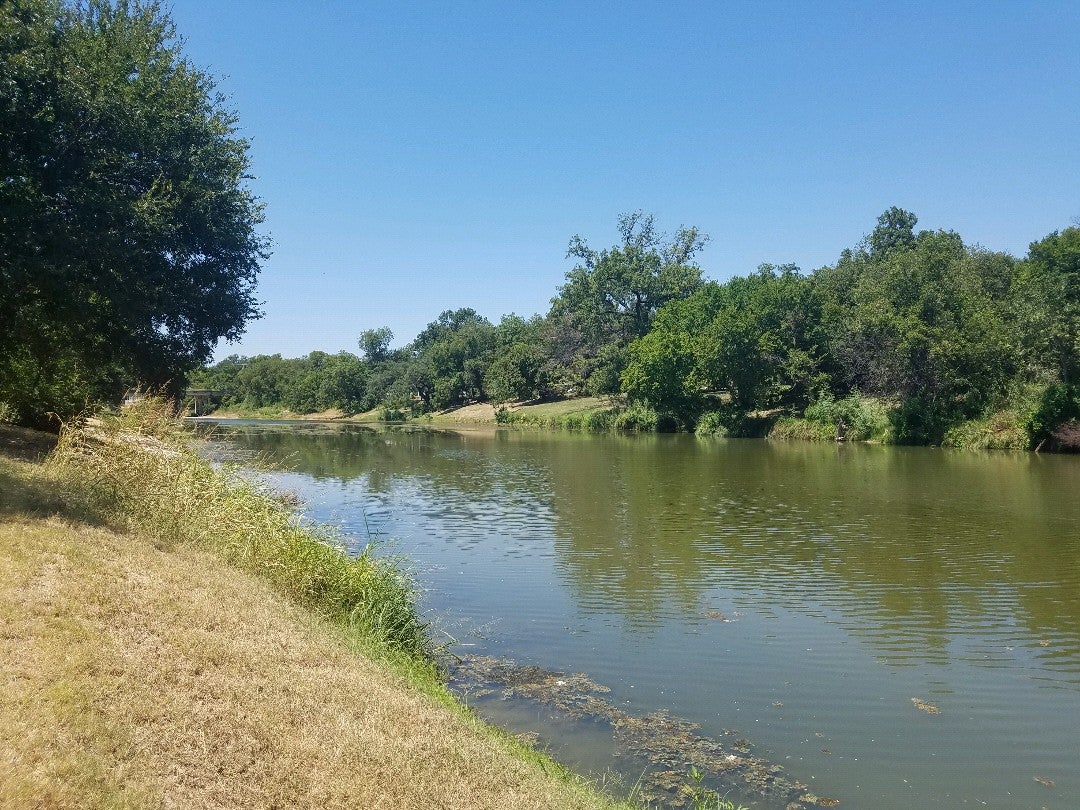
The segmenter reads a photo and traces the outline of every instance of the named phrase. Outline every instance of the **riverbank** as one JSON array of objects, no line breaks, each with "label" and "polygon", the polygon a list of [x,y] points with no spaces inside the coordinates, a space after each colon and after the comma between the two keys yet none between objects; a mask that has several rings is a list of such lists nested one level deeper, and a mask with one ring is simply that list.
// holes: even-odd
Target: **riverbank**
[{"label": "riverbank", "polygon": [[[475,718],[455,702],[417,651],[410,622],[383,616],[388,572],[369,559],[352,568],[329,563],[295,531],[286,542],[259,543],[236,525],[224,526],[236,546],[229,547],[214,526],[196,520],[175,494],[203,493],[190,508],[223,521],[212,501],[228,495],[226,507],[248,521],[261,514],[255,533],[288,532],[288,525],[273,525],[286,506],[237,482],[215,488],[205,465],[195,474],[183,452],[152,432],[134,441],[131,423],[99,426],[97,436],[83,436],[44,464],[39,460],[48,443],[33,447],[5,431],[0,458],[0,614],[4,620],[0,657],[7,686],[0,697],[0,806],[142,807],[146,806],[291,807],[609,808],[617,806],[559,766]],[[116,459],[114,439],[126,431],[121,468],[104,462]],[[378,611],[365,609],[362,598],[379,598]],[[248,496],[261,499],[260,512],[241,502]],[[348,606],[341,595],[351,591],[358,599]]]},{"label": "riverbank", "polygon": [[581,429],[583,420],[597,418],[591,415],[612,411],[613,406],[609,398],[581,397],[570,399],[533,403],[508,403],[497,407],[490,403],[475,403],[404,420],[388,419],[384,408],[356,414],[347,414],[335,409],[315,413],[299,414],[283,409],[270,408],[250,409],[229,407],[199,417],[208,419],[246,419],[354,423],[368,423],[392,421],[407,421],[420,423],[489,425],[502,424],[516,424],[520,426]]}]

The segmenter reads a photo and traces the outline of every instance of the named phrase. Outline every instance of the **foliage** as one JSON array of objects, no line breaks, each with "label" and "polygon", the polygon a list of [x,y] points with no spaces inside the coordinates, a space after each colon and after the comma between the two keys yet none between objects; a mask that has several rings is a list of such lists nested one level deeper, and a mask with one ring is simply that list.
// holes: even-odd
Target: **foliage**
[{"label": "foliage", "polygon": [[1007,304],[1014,264],[1009,257],[966,247],[956,232],[910,232],[916,218],[893,209],[882,217],[867,247],[845,252],[836,266],[817,273],[823,299],[823,320],[831,353],[837,365],[838,389],[852,388],[899,403],[892,416],[896,440],[903,443],[938,443],[950,425],[979,414],[1001,400],[1021,363]]},{"label": "foliage", "polygon": [[1045,387],[1037,397],[1034,404],[1023,423],[1023,426],[1032,443],[1044,442],[1061,425],[1080,416],[1080,385],[1067,385],[1063,383],[1055,383]]},{"label": "foliage", "polygon": [[627,406],[542,416],[501,409],[496,418],[506,424],[539,424],[574,429],[672,430],[696,428],[701,435],[760,436],[861,440],[922,444],[1009,445],[1052,448],[1072,443],[1071,423],[1080,417],[1080,228],[1069,228],[1032,243],[1024,260],[968,245],[952,231],[916,231],[916,216],[894,207],[880,215],[874,230],[832,264],[805,275],[794,265],[762,265],[754,272],[722,282],[703,282],[693,259],[705,240],[689,228],[668,242],[656,233],[652,219],[639,213],[620,218],[621,244],[598,252],[576,237],[569,255],[578,260],[545,317],[505,316],[496,327],[471,309],[446,310],[402,350],[389,350],[389,329],[368,330],[361,335],[362,359],[314,353],[298,362],[276,358],[228,359],[205,373],[236,399],[255,405],[273,400],[309,409],[346,401],[412,415],[477,401],[500,403],[592,395],[626,399]]},{"label": "foliage", "polygon": [[[567,255],[578,260],[553,300],[549,318],[559,324],[561,349],[558,353],[575,386],[587,386],[593,395],[617,392],[619,376],[625,364],[624,350],[629,341],[646,335],[657,311],[668,302],[686,298],[702,285],[701,270],[693,261],[708,239],[695,228],[680,228],[669,242],[656,231],[653,217],[639,211],[621,216],[618,223],[621,243],[604,250],[593,249],[578,235],[571,240]],[[588,383],[593,374],[599,379]]]},{"label": "foliage", "polygon": [[279,355],[262,355],[251,358],[231,356],[215,365],[192,374],[192,382],[195,386],[224,392],[223,406],[255,411],[267,408],[276,408],[302,414],[337,408],[348,414],[364,411],[374,406],[369,395],[371,367],[353,354],[346,352],[330,355],[323,352],[314,352],[302,358],[284,359]]},{"label": "foliage", "polygon": [[[818,331],[819,307],[812,279],[801,275],[793,265],[778,267],[763,264],[756,273],[744,278],[736,278],[724,285],[707,284],[686,300],[671,303],[658,314],[652,331],[630,345],[630,362],[623,376],[624,389],[631,398],[643,400],[656,408],[670,408],[690,423],[708,404],[707,391],[721,391],[734,408],[746,411],[786,404],[795,408],[826,384],[827,376],[822,369],[823,343]],[[727,415],[730,430],[735,415]]]},{"label": "foliage", "polygon": [[1034,349],[1042,363],[1065,385],[1080,385],[1080,227],[1071,227],[1059,232],[1055,231],[1040,241],[1031,243],[1028,257],[1022,268],[1021,294],[1026,296],[1022,320],[1018,319],[1030,350]]},{"label": "foliage", "polygon": [[393,332],[387,327],[381,327],[376,329],[369,329],[362,332],[358,341],[362,353],[367,361],[374,365],[389,359],[390,355],[389,345],[393,338]]},{"label": "foliage", "polygon": [[866,441],[889,442],[891,433],[890,409],[882,400],[864,396],[856,390],[844,398],[836,399],[828,392],[806,408],[804,415],[807,421],[815,423],[823,428],[822,438],[835,439],[839,431],[844,439],[852,441]]},{"label": "foliage", "polygon": [[655,432],[659,429],[662,419],[661,415],[649,405],[639,401],[633,401],[629,406],[618,411],[615,415],[613,425],[615,429],[634,432]]},{"label": "foliage", "polygon": [[987,417],[968,421],[947,429],[941,445],[960,448],[990,450],[1029,450],[1030,440],[1029,435],[1017,413],[1012,410],[998,412]]},{"label": "foliage", "polygon": [[484,387],[487,398],[496,403],[537,399],[550,393],[550,362],[543,344],[543,322],[538,316],[528,321],[512,314],[504,317],[496,328],[495,337],[496,347],[493,359],[484,374]]},{"label": "foliage", "polygon": [[236,135],[236,121],[209,77],[185,60],[171,20],[157,3],[138,0],[21,0],[0,5],[0,131],[5,132],[5,148],[0,151],[0,374],[0,394],[24,421],[40,421],[48,410],[69,416],[93,401],[118,401],[128,386],[179,386],[186,371],[207,361],[218,339],[237,339],[247,321],[258,315],[253,291],[260,263],[267,255],[267,241],[256,233],[263,211],[246,186],[249,169],[246,141]]},{"label": "foliage", "polygon": [[836,426],[822,423],[808,418],[800,418],[788,416],[783,416],[778,419],[768,434],[768,439],[781,440],[824,441],[836,441],[837,433]]},{"label": "foliage", "polygon": [[409,394],[421,402],[426,409],[444,409],[484,398],[483,379],[493,355],[496,335],[496,330],[488,320],[469,308],[445,311],[419,334],[408,350],[410,359],[403,376]]},{"label": "foliage", "polygon": [[695,433],[703,437],[712,436],[736,438],[758,438],[767,436],[777,420],[777,413],[749,413],[729,403],[703,413],[697,421]]}]

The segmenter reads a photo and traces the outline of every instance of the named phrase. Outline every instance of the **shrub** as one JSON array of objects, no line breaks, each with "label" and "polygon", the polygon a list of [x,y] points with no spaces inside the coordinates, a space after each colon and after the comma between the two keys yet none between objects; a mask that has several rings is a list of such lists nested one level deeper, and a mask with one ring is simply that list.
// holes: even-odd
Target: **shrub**
[{"label": "shrub", "polygon": [[611,431],[614,420],[611,410],[588,410],[583,413],[581,427],[586,431],[596,433]]},{"label": "shrub", "polygon": [[1080,388],[1059,383],[1053,383],[1033,393],[1024,425],[1033,446],[1045,441],[1058,429],[1071,420],[1080,418]]},{"label": "shrub", "polygon": [[767,435],[770,439],[816,441],[832,441],[836,439],[837,430],[835,424],[803,418],[789,417],[780,417]]},{"label": "shrub", "polygon": [[617,413],[614,419],[614,427],[619,430],[643,432],[652,432],[657,431],[660,417],[656,410],[646,403],[635,401]]},{"label": "shrub", "polygon": [[995,450],[1025,450],[1029,448],[1030,440],[1017,411],[1003,410],[981,419],[966,421],[947,430],[942,441],[942,445],[961,448]]},{"label": "shrub", "polygon": [[836,439],[838,425],[844,425],[844,438],[853,441],[876,441],[888,443],[893,439],[893,431],[890,419],[890,410],[882,400],[864,396],[857,391],[838,401],[829,394],[825,394],[805,409],[804,419],[822,426],[821,438]]}]

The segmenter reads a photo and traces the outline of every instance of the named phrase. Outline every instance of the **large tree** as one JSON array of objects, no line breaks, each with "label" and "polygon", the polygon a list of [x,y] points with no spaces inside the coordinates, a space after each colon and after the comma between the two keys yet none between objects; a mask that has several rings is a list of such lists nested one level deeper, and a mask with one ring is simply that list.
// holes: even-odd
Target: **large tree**
[{"label": "large tree", "polygon": [[656,230],[653,217],[640,211],[620,216],[618,223],[621,243],[607,249],[595,250],[580,235],[572,238],[567,255],[579,262],[567,275],[548,316],[562,335],[554,353],[579,366],[578,374],[593,393],[612,393],[619,389],[619,373],[625,365],[625,350],[630,341],[647,334],[657,311],[668,302],[687,297],[702,286],[702,271],[693,261],[708,239],[694,227],[681,227],[669,241]]},{"label": "large tree", "polygon": [[235,339],[257,311],[253,285],[269,244],[257,231],[263,210],[248,188],[248,143],[236,134],[236,121],[209,77],[185,59],[171,20],[156,2],[133,0],[9,0],[0,4],[0,176],[0,395],[25,420],[50,411],[69,413],[91,401],[115,399],[127,385],[178,385],[187,371],[207,361],[218,339]]}]

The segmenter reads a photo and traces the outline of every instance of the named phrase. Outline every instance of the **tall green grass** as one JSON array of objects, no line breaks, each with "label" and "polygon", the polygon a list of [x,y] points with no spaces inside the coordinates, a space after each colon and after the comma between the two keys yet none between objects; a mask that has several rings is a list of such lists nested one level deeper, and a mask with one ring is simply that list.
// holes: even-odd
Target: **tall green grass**
[{"label": "tall green grass", "polygon": [[943,446],[971,449],[998,450],[1028,450],[1031,445],[1031,439],[1024,428],[1022,415],[1015,411],[1002,410],[980,419],[969,420],[949,428],[946,432],[942,441]]},{"label": "tall green grass", "polygon": [[83,511],[106,522],[142,531],[164,545],[191,543],[215,552],[237,567],[267,579],[288,598],[333,623],[349,628],[379,647],[414,658],[426,658],[431,652],[431,642],[418,612],[411,580],[394,561],[374,556],[369,549],[357,556],[346,555],[340,536],[331,528],[304,520],[292,506],[256,479],[234,467],[215,468],[196,452],[191,435],[164,402],[148,399],[119,413],[106,413],[63,431],[58,446],[48,462]]},{"label": "tall green grass", "polygon": [[496,424],[595,433],[604,433],[614,429],[614,412],[608,408],[589,408],[567,413],[549,414],[536,414],[500,408],[495,413]]},{"label": "tall green grass", "polygon": [[890,416],[890,407],[880,399],[864,396],[857,392],[838,400],[827,394],[808,406],[805,410],[803,418],[785,417],[779,418],[768,434],[771,439],[792,439],[818,441],[832,441],[837,439],[838,433],[847,441],[870,441],[889,444],[894,441],[894,430]]}]

